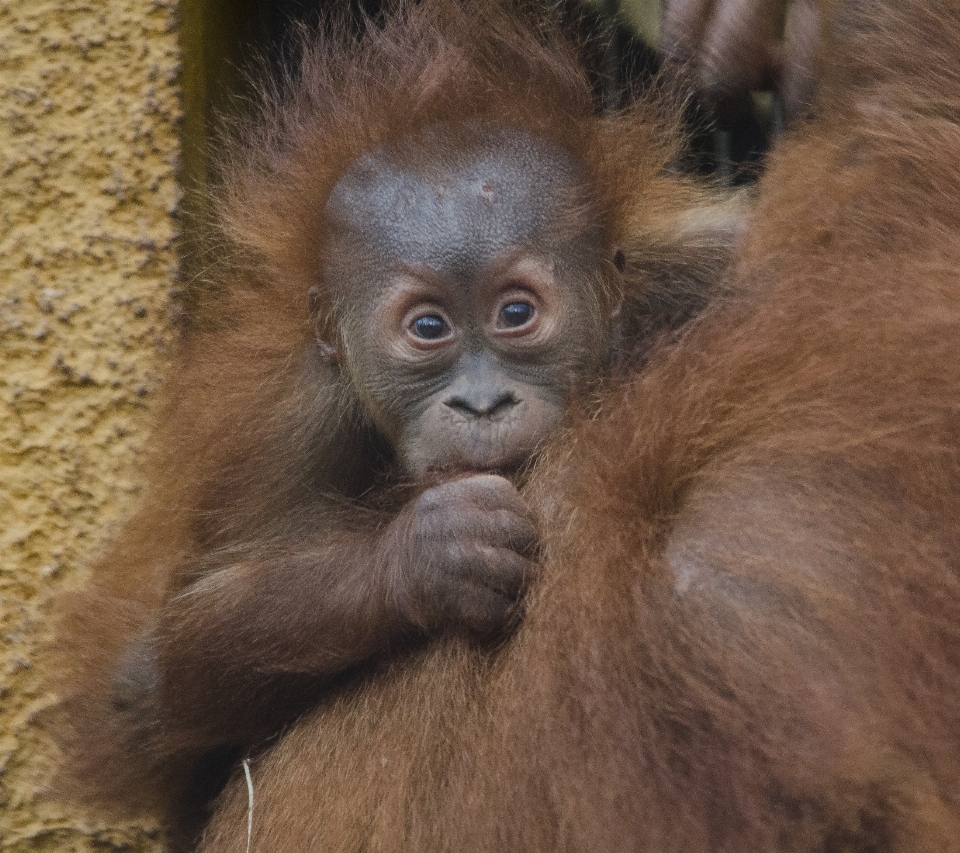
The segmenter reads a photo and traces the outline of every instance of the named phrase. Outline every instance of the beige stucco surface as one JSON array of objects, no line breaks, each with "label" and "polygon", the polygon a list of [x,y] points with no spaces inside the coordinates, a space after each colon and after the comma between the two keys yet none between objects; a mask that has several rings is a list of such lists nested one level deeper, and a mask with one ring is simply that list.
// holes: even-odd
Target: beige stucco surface
[{"label": "beige stucco surface", "polygon": [[155,846],[147,829],[102,824],[42,796],[53,766],[53,751],[35,724],[37,716],[53,699],[43,686],[44,656],[41,647],[49,632],[49,601],[57,592],[83,583],[85,569],[135,498],[134,472],[171,335],[169,319],[174,266],[178,100],[178,55],[175,2],[165,0],[0,0],[0,849],[6,853],[34,851],[152,850]]}]

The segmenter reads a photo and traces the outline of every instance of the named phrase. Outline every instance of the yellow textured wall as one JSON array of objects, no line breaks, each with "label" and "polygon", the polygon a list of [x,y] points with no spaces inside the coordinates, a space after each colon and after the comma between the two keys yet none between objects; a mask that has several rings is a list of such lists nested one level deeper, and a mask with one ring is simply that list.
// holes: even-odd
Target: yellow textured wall
[{"label": "yellow textured wall", "polygon": [[133,478],[137,449],[145,434],[170,335],[169,310],[174,267],[178,98],[178,55],[175,2],[167,0],[0,0],[0,849],[5,853],[155,849],[147,829],[100,825],[41,796],[53,760],[51,749],[35,726],[36,715],[52,701],[41,685],[49,603],[54,593],[83,583],[84,570],[134,499]]}]

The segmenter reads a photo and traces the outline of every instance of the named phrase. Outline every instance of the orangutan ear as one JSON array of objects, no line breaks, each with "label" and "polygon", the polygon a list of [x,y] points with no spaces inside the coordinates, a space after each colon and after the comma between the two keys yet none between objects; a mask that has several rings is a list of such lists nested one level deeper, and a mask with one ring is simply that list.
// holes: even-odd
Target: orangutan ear
[{"label": "orangutan ear", "polygon": [[699,314],[722,289],[728,269],[745,230],[750,198],[748,192],[741,191],[696,204],[656,223],[654,227],[640,231],[630,245],[621,248],[624,297],[619,321],[621,345],[627,352],[642,350],[664,333],[679,329]]}]

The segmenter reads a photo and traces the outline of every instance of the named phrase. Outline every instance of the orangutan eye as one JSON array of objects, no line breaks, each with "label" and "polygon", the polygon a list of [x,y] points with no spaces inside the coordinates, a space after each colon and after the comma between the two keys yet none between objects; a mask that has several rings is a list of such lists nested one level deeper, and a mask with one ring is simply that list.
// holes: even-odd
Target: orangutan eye
[{"label": "orangutan eye", "polygon": [[516,301],[507,304],[500,310],[499,317],[499,323],[501,327],[508,328],[516,328],[521,327],[531,322],[535,314],[535,309],[530,303],[522,301]]},{"label": "orangutan eye", "polygon": [[410,328],[414,336],[420,339],[434,341],[442,338],[449,334],[450,330],[449,326],[445,320],[439,315],[423,315],[414,320]]}]

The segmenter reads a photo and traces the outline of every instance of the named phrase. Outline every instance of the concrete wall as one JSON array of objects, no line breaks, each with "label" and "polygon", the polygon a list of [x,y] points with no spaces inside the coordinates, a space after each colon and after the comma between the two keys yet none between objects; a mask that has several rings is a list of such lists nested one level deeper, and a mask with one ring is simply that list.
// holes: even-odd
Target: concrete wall
[{"label": "concrete wall", "polygon": [[100,825],[42,797],[52,766],[52,751],[32,721],[52,699],[40,686],[49,601],[56,592],[82,584],[87,565],[135,498],[134,472],[137,449],[145,435],[170,336],[171,287],[174,277],[179,54],[175,2],[165,0],[0,0],[0,848],[6,853],[33,851],[152,851],[156,847],[148,828]]}]

